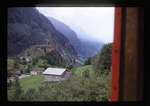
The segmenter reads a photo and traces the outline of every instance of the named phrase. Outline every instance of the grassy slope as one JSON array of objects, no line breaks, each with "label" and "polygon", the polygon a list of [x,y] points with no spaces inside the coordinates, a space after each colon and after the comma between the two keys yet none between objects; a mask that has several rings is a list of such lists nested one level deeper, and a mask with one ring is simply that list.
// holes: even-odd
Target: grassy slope
[{"label": "grassy slope", "polygon": [[[32,88],[39,89],[37,88],[45,84],[43,81],[44,81],[44,75],[39,75],[41,76],[32,76],[20,79],[19,80],[20,83],[22,87],[26,92],[28,90],[26,89]],[[92,65],[84,65],[86,66],[81,66],[73,69],[70,71],[74,71],[74,72],[77,76],[82,77],[82,72],[87,69],[90,71],[90,76],[93,78],[95,78],[91,76],[94,76],[94,70],[92,69]],[[107,79],[110,79],[110,76],[102,76],[98,78],[100,84],[106,84],[106,85],[109,89],[110,84],[109,80]],[[102,91],[103,89],[105,94],[106,91],[107,93],[107,91],[108,90],[108,92],[109,95],[109,91],[108,88],[107,90],[104,90],[103,88]],[[8,96],[12,95],[11,94],[8,89]],[[50,83],[51,86],[53,83]]]},{"label": "grassy slope", "polygon": [[41,86],[44,82],[43,83],[44,79],[44,76],[42,75],[38,75],[40,76],[32,76],[20,79],[19,80],[20,84],[25,91],[27,91],[27,89],[31,88],[35,88],[36,89]]},{"label": "grassy slope", "polygon": [[[19,80],[20,83],[22,87],[26,92],[27,90],[27,89],[31,88],[35,88],[36,89],[44,84],[43,80],[44,82],[44,75],[40,75],[38,76],[32,76],[20,79]],[[90,76],[94,76],[94,72],[92,68],[92,65],[85,65],[87,66],[82,66],[72,69],[71,72],[72,70],[75,74],[76,75],[80,77],[82,77],[82,72],[87,69],[90,71]]]},{"label": "grassy slope", "polygon": [[90,76],[94,76],[94,72],[92,68],[92,65],[84,65],[86,66],[81,66],[73,69],[70,71],[74,72],[74,74],[80,77],[82,77],[82,72],[87,69],[90,71]]}]

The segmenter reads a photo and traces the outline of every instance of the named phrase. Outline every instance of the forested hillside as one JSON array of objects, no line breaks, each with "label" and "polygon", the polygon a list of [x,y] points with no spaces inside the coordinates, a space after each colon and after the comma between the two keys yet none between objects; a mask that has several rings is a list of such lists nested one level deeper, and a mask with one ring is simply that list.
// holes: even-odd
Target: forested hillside
[{"label": "forested hillside", "polygon": [[68,39],[61,33],[56,30],[55,28],[47,18],[41,14],[35,8],[31,8],[27,7],[29,8],[8,8],[8,56],[15,56],[33,45],[47,44],[47,43],[53,47],[53,48],[57,48],[60,53],[66,55],[67,55],[68,58],[77,58],[77,54],[73,47],[70,43]]}]

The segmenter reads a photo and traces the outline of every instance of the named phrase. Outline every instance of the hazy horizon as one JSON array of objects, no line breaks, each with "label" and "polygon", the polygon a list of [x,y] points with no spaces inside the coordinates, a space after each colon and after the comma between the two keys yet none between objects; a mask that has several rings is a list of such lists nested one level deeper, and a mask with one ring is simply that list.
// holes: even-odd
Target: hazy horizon
[{"label": "hazy horizon", "polygon": [[113,41],[114,21],[114,7],[36,7],[36,10],[37,8],[39,12],[46,16],[48,16],[56,19],[62,22],[68,26],[73,30],[75,31],[79,39],[85,39],[93,41],[100,41],[106,43],[114,42]]}]

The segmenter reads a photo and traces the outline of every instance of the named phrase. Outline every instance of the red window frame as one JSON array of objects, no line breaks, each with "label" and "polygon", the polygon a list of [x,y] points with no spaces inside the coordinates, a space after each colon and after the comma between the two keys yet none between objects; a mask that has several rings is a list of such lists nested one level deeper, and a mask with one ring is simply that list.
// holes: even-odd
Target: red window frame
[{"label": "red window frame", "polygon": [[120,7],[115,7],[114,23],[114,40],[112,50],[112,68],[111,83],[111,101],[119,101],[119,78],[120,62],[120,52],[121,36],[121,30],[122,14],[122,8]]}]

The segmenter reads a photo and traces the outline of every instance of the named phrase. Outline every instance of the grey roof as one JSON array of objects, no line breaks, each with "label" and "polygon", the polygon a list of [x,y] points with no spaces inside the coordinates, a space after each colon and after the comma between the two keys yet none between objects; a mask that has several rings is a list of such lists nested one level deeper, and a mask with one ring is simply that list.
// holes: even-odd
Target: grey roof
[{"label": "grey roof", "polygon": [[44,74],[57,75],[62,75],[63,73],[63,71],[64,73],[66,69],[64,68],[48,68],[42,73]]}]

